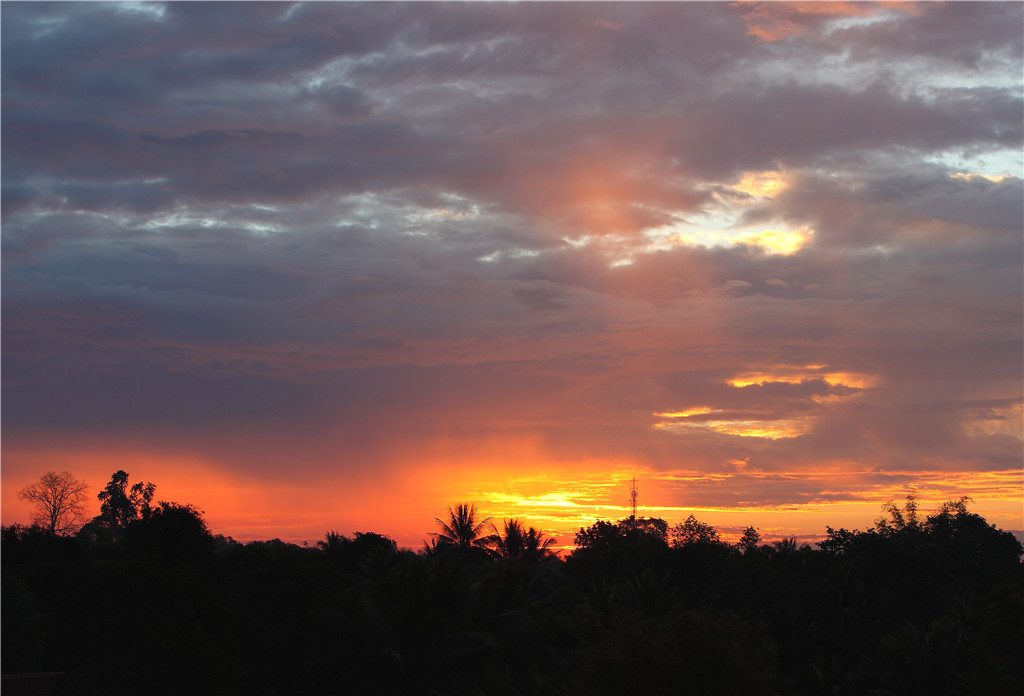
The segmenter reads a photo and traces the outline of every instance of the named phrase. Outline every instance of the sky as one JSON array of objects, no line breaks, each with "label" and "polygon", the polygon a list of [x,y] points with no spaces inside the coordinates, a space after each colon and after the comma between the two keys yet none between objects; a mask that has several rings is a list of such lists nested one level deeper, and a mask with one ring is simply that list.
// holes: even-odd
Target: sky
[{"label": "sky", "polygon": [[386,532],[404,546],[419,547],[451,505],[469,501],[496,521],[516,517],[568,543],[579,527],[628,516],[630,480],[636,476],[640,514],[678,523],[691,514],[732,538],[751,524],[766,538],[821,538],[827,527],[870,528],[886,501],[915,492],[925,513],[967,494],[974,510],[1004,530],[1024,528],[1024,374],[1023,3],[1006,3],[15,3],[2,3],[2,523],[27,522],[31,513],[15,493],[47,471],[68,470],[89,484],[91,501],[118,468],[157,486],[156,498],[199,506],[212,530],[242,540],[317,541],[329,530]]}]

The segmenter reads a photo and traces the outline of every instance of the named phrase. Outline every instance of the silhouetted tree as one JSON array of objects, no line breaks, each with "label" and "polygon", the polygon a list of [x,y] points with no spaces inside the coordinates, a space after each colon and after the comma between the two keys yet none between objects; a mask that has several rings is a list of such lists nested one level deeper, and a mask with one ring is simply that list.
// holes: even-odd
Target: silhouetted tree
[{"label": "silhouetted tree", "polygon": [[101,503],[100,514],[93,521],[98,524],[106,526],[114,532],[115,538],[120,536],[131,521],[148,517],[151,511],[151,504],[155,491],[155,485],[148,482],[144,484],[140,481],[128,488],[128,474],[122,470],[117,470],[106,487],[97,496]]},{"label": "silhouetted tree", "polygon": [[558,554],[551,548],[555,543],[555,539],[540,532],[531,526],[528,529],[524,537],[524,557],[531,560],[541,560]]},{"label": "silhouetted tree", "polygon": [[466,503],[456,505],[455,509],[449,508],[449,520],[445,521],[439,518],[434,518],[441,531],[429,533],[431,537],[437,542],[437,546],[452,545],[463,549],[478,548],[483,549],[492,544],[494,540],[493,535],[484,535],[491,517],[477,522],[477,506]]},{"label": "silhouetted tree", "polygon": [[176,563],[190,563],[205,561],[212,555],[214,539],[206,524],[201,511],[193,505],[162,501],[145,516],[129,521],[124,537],[133,551],[158,557],[166,561]]},{"label": "silhouetted tree", "polygon": [[397,542],[389,536],[373,532],[355,532],[354,537],[349,544],[356,556],[365,556],[374,553],[393,554],[398,552]]},{"label": "silhouetted tree", "polygon": [[[1024,569],[1019,542],[968,510],[968,499],[959,499],[898,532],[830,530],[820,552],[790,539],[742,556],[731,544],[698,542],[670,550],[665,520],[598,522],[576,535],[579,546],[566,562],[488,562],[474,508],[449,511],[470,530],[465,547],[445,536],[436,553],[399,552],[393,540],[375,533],[327,534],[319,549],[337,548],[337,560],[323,551],[275,541],[241,544],[210,540],[199,510],[164,501],[127,523],[123,544],[109,545],[18,526],[0,528],[3,598],[1,615],[5,671],[65,671],[76,680],[66,691],[77,693],[183,693],[200,681],[210,693],[393,693],[470,694],[677,693],[690,694],[1023,694],[1021,609],[1024,605]],[[511,519],[493,544],[496,554],[530,553],[532,532]],[[82,625],[95,640],[81,640]]]},{"label": "silhouetted tree", "polygon": [[35,504],[33,522],[53,534],[73,534],[79,530],[85,518],[87,484],[78,480],[68,471],[57,473],[51,471],[43,474],[37,482],[20,490],[17,497]]},{"label": "silhouetted tree", "polygon": [[583,582],[590,584],[607,579],[611,582],[625,581],[626,576],[642,568],[664,569],[668,562],[667,523],[661,518],[627,518],[615,523],[599,520],[589,527],[580,529],[574,536],[575,548],[566,560],[568,573]]},{"label": "silhouetted tree", "polygon": [[898,507],[891,499],[883,506],[883,510],[889,515],[889,519],[879,518],[876,522],[876,530],[881,534],[886,535],[911,530],[917,530],[919,527],[917,515],[917,505],[915,493],[908,493],[903,508]]},{"label": "silhouetted tree", "polygon": [[827,537],[817,544],[821,550],[832,556],[842,556],[850,552],[854,545],[860,532],[856,530],[851,531],[844,528],[835,529],[829,526],[826,526]]},{"label": "silhouetted tree", "polygon": [[330,555],[335,556],[341,554],[345,545],[350,541],[346,536],[335,531],[326,532],[325,539],[316,542],[316,546]]},{"label": "silhouetted tree", "polygon": [[672,547],[679,548],[695,544],[722,544],[719,533],[711,525],[698,521],[692,513],[685,521],[672,527],[671,533],[672,537]]},{"label": "silhouetted tree", "polygon": [[660,518],[635,518],[630,517],[615,523],[599,520],[589,527],[580,529],[574,536],[574,544],[580,549],[597,550],[619,545],[625,542],[652,542],[657,545],[667,545],[668,526],[666,521]]},{"label": "silhouetted tree", "polygon": [[737,544],[737,548],[744,553],[748,553],[756,550],[761,540],[761,536],[757,530],[753,526],[748,526],[745,530],[741,538]]},{"label": "silhouetted tree", "polygon": [[786,539],[780,539],[774,542],[768,547],[772,555],[782,557],[791,555],[801,551],[806,551],[811,549],[810,544],[799,544],[794,536]]},{"label": "silhouetted tree", "polygon": [[625,536],[620,526],[608,521],[598,520],[588,528],[581,528],[574,536],[574,543],[577,549],[597,549],[614,545],[620,543]]},{"label": "silhouetted tree", "polygon": [[522,525],[516,518],[504,521],[504,532],[500,534],[495,526],[491,524],[493,544],[495,555],[501,558],[512,559],[520,559],[536,561],[552,555],[550,548],[556,541],[552,538],[546,536],[532,527],[525,531]]},{"label": "silhouetted tree", "polygon": [[944,556],[957,558],[965,571],[971,573],[971,581],[981,581],[984,577],[993,580],[1001,576],[1008,579],[1015,573],[1021,574],[1020,560],[1024,552],[1022,545],[1011,532],[1003,531],[990,524],[980,515],[969,512],[966,505],[971,499],[965,496],[958,500],[944,503],[935,514],[928,516],[922,526],[931,541],[938,546]]},{"label": "silhouetted tree", "polygon": [[349,569],[353,569],[362,562],[368,560],[387,562],[389,558],[398,552],[397,541],[387,536],[372,532],[355,532],[353,539],[333,531],[327,533],[324,540],[317,542],[317,547]]},{"label": "silhouetted tree", "polygon": [[[667,544],[668,536],[668,525],[666,521],[660,518],[648,518],[640,517],[635,519],[629,518],[631,530],[636,532],[643,538],[656,541],[662,544]],[[626,520],[622,520],[619,524],[623,526]],[[627,537],[632,536],[627,531]]]}]

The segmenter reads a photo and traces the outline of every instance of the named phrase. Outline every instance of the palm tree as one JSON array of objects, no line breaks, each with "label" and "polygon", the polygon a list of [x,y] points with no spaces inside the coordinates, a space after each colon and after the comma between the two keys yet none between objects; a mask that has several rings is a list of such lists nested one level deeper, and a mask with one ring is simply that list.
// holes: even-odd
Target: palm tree
[{"label": "palm tree", "polygon": [[351,540],[345,536],[335,531],[330,531],[326,533],[324,540],[319,541],[315,544],[318,548],[332,555],[340,554],[342,549]]},{"label": "palm tree", "polygon": [[531,526],[527,531],[517,519],[505,520],[504,527],[504,534],[500,534],[495,526],[491,525],[493,532],[492,537],[496,555],[502,558],[539,560],[553,554],[550,547],[555,543],[555,539],[546,536]]},{"label": "palm tree", "polygon": [[487,528],[491,518],[487,518],[479,522],[476,521],[477,509],[475,505],[464,503],[458,505],[453,509],[449,507],[449,520],[446,522],[439,518],[435,519],[441,531],[429,533],[435,542],[435,546],[454,545],[463,549],[476,548],[486,548],[494,542],[494,535],[483,535],[483,531]]},{"label": "palm tree", "polygon": [[557,552],[550,549],[556,542],[555,538],[548,536],[532,527],[527,530],[524,539],[524,545],[525,557],[540,560],[557,554]]},{"label": "palm tree", "polygon": [[504,534],[499,534],[497,529],[492,523],[491,528],[493,533],[495,552],[498,557],[509,559],[513,559],[522,557],[525,545],[525,531],[519,521],[514,519],[504,521]]}]

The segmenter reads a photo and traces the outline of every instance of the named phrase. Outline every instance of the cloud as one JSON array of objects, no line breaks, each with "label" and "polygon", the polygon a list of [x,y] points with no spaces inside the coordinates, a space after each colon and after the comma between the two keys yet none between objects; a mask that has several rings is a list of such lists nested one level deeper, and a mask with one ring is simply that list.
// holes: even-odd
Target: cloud
[{"label": "cloud", "polygon": [[17,3],[3,7],[3,339],[5,451],[25,452],[45,442],[122,441],[133,452],[165,452],[231,476],[277,481],[287,469],[334,481],[375,467],[399,480],[422,458],[433,468],[529,457],[531,467],[643,467],[665,475],[686,466],[716,476],[744,461],[744,477],[715,499],[801,502],[838,497],[821,467],[849,467],[851,497],[874,491],[871,471],[911,482],[915,472],[987,472],[1019,467],[1021,427],[1021,109],[1019,7],[1000,3],[896,6],[682,3],[513,5],[271,4],[61,5]]}]

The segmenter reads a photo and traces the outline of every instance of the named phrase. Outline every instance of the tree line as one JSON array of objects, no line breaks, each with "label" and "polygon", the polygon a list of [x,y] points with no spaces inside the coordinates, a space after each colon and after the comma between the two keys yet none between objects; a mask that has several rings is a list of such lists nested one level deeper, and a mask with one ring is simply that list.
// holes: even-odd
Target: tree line
[{"label": "tree line", "polygon": [[[41,506],[34,526],[12,525],[1,530],[3,674],[47,673],[56,694],[586,694],[1008,694],[1024,692],[1020,658],[1024,651],[1024,549],[1015,537],[970,511],[970,498],[953,499],[925,516],[912,495],[899,504],[888,502],[874,526],[865,530],[831,529],[817,547],[785,540],[767,545],[751,527],[736,544],[725,543],[713,527],[692,517],[671,527],[662,519],[631,516],[614,522],[600,520],[576,533],[571,554],[556,554],[550,537],[513,519],[496,526],[467,502],[448,508],[420,551],[400,549],[391,537],[373,532],[328,533],[313,547],[298,546],[274,540],[242,544],[211,532],[195,506],[154,500],[156,487],[117,471],[100,494],[100,515],[88,521]],[[61,474],[39,480],[61,491],[75,490]]]}]

